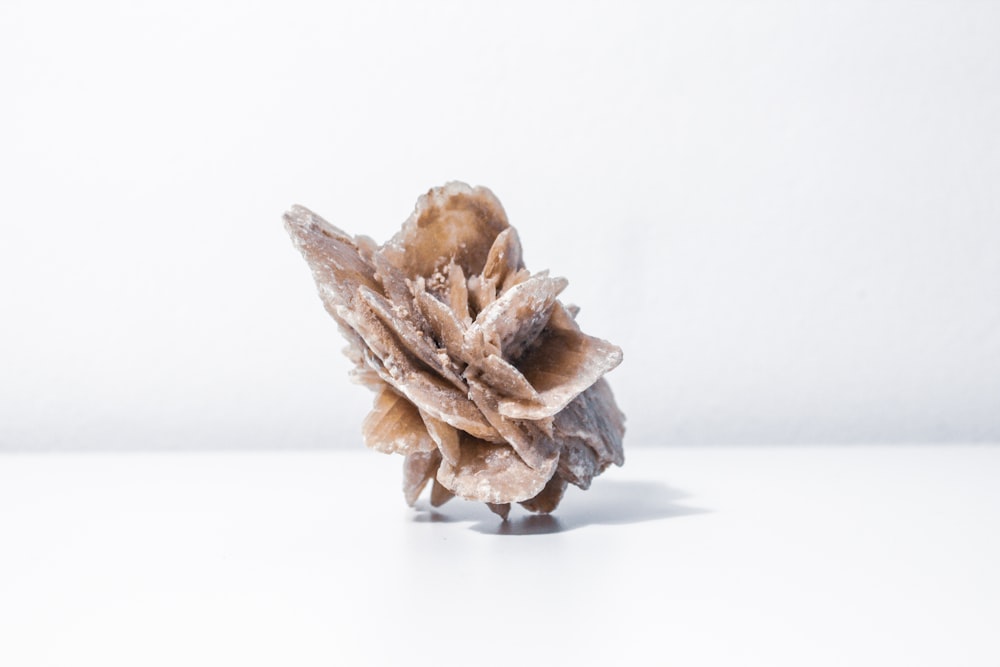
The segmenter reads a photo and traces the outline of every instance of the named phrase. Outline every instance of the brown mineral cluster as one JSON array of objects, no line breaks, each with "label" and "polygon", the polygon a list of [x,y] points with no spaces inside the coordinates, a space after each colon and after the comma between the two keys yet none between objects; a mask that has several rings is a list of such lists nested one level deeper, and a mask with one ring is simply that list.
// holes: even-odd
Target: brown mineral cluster
[{"label": "brown mineral cluster", "polygon": [[557,300],[568,281],[525,269],[518,237],[496,197],[487,189],[453,182],[419,197],[415,210],[396,235],[381,247],[365,235],[352,237],[299,205],[284,215],[286,228],[312,270],[322,301],[349,343],[344,353],[354,362],[353,379],[375,391],[374,407],[363,423],[363,441],[374,450],[405,455],[403,491],[410,506],[431,481],[430,504],[439,506],[455,496],[484,502],[505,520],[514,501],[533,512],[549,513],[558,505],[569,482],[583,489],[612,463],[623,465],[624,418],[603,375],[621,363],[621,349],[608,342],[582,333],[575,320],[577,309]]}]

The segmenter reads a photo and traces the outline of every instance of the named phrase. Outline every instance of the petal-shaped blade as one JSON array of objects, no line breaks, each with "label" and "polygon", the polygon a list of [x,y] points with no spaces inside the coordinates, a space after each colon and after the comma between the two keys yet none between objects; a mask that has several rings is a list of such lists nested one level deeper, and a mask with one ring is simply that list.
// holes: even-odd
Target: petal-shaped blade
[{"label": "petal-shaped blade", "polygon": [[553,438],[560,443],[562,449],[558,466],[558,474],[583,489],[588,488],[592,479],[613,463],[620,466],[624,463],[622,443],[625,429],[623,415],[616,404],[608,383],[602,378],[580,395],[555,417],[553,424]]},{"label": "petal-shaped blade", "polygon": [[459,432],[447,423],[432,417],[424,411],[419,412],[427,432],[442,454],[443,458],[453,464],[457,464],[460,457]]},{"label": "petal-shaped blade", "polygon": [[508,227],[507,217],[499,201],[488,189],[481,187],[473,188],[463,183],[453,182],[441,187],[432,189],[418,200],[415,210],[400,230],[381,250],[387,259],[410,279],[420,276],[428,277],[445,267],[452,260],[459,265],[467,276],[481,274],[491,247],[498,234]]},{"label": "petal-shaped blade", "polygon": [[448,350],[452,355],[460,355],[463,347],[465,325],[455,314],[452,309],[427,292],[422,277],[410,283],[415,301],[427,321],[433,334],[444,348]]},{"label": "petal-shaped blade", "polygon": [[557,459],[553,459],[545,469],[537,470],[530,467],[508,445],[494,445],[464,434],[461,444],[462,456],[457,466],[443,461],[437,473],[437,478],[440,483],[457,495],[467,499],[496,504],[519,502],[534,497],[543,489],[555,470]]},{"label": "petal-shaped blade", "polygon": [[[621,349],[605,340],[583,334],[575,326],[563,328],[549,325],[536,343],[517,363],[518,368],[540,396],[538,402],[530,403],[506,399],[499,402],[499,412],[509,418],[538,420],[556,414],[606,373],[620,364],[622,359]],[[565,320],[559,315],[559,325]],[[572,321],[566,313],[566,320]]]},{"label": "petal-shaped blade", "polygon": [[494,513],[501,517],[505,522],[508,518],[511,506],[510,503],[494,504],[496,503],[486,503],[488,508]]},{"label": "petal-shaped blade", "polygon": [[496,284],[493,280],[477,275],[473,275],[468,279],[467,284],[468,303],[470,308],[470,314],[476,316],[496,300],[497,293]]},{"label": "petal-shaped blade", "polygon": [[[353,382],[366,386],[376,392],[385,384],[367,364],[364,358],[365,342],[353,328],[342,318],[334,312],[332,316],[337,323],[340,332],[349,344],[342,349],[343,354],[354,364],[354,368],[349,371],[349,376]],[[343,305],[338,308],[345,308]]]},{"label": "petal-shaped blade", "polygon": [[504,396],[530,401],[538,401],[539,397],[536,391],[518,369],[494,354],[490,354],[476,366],[480,373],[480,379]]},{"label": "petal-shaped blade", "polygon": [[401,316],[389,301],[379,294],[365,287],[358,288],[362,298],[376,315],[395,335],[397,339],[407,351],[461,390],[465,389],[464,383],[453,367],[447,352],[439,349],[409,320]]},{"label": "petal-shaped blade", "polygon": [[405,367],[401,364],[394,365],[392,372],[370,351],[366,350],[366,362],[378,374],[381,379],[392,386],[427,414],[460,430],[491,442],[504,442],[503,438],[490,424],[467,395],[460,392],[441,379],[413,367]]},{"label": "petal-shaped blade", "polygon": [[440,507],[455,496],[452,492],[442,485],[435,479],[432,482],[430,501],[432,507]]},{"label": "petal-shaped blade", "polygon": [[358,287],[363,286],[376,290],[380,287],[375,279],[373,266],[362,257],[361,251],[353,238],[304,207],[295,205],[284,215],[285,227],[310,268],[324,304],[329,312],[335,315],[336,307],[342,305],[352,307],[357,297]]},{"label": "petal-shaped blade", "polygon": [[428,452],[437,449],[437,445],[428,432],[420,413],[414,405],[384,384],[374,399],[373,409],[362,423],[363,440],[368,447],[384,453],[395,453]]},{"label": "petal-shaped blade", "polygon": [[391,263],[380,251],[376,250],[372,255],[372,264],[376,271],[375,277],[383,286],[382,292],[393,302],[399,304],[409,304],[410,296],[406,281],[406,277],[402,271]]},{"label": "petal-shaped blade", "polygon": [[471,322],[469,310],[469,302],[468,285],[464,274],[460,266],[452,262],[448,268],[448,300],[452,311],[463,327],[467,327]]},{"label": "petal-shaped blade", "polygon": [[594,451],[584,441],[577,439],[571,439],[562,443],[562,448],[556,474],[578,487],[585,490],[589,488],[593,478],[601,474],[608,466],[607,462],[602,464]]},{"label": "petal-shaped blade", "polygon": [[557,474],[550,479],[543,490],[533,498],[519,503],[524,507],[530,511],[540,513],[550,513],[555,510],[562,498],[567,486],[567,481]]},{"label": "petal-shaped blade", "polygon": [[379,251],[375,251],[372,256],[373,265],[376,269],[375,278],[383,285],[380,294],[384,294],[393,309],[401,317],[409,320],[418,331],[424,334],[430,334],[430,328],[421,311],[416,306],[407,280],[403,272],[391,264]]},{"label": "petal-shaped blade", "polygon": [[579,439],[585,442],[594,450],[602,464],[606,462],[621,466],[625,462],[622,444],[625,430],[625,417],[617,405],[608,382],[602,378],[580,395],[555,417],[553,426],[555,438],[562,440]]},{"label": "petal-shaped blade", "polygon": [[359,334],[366,346],[362,352],[366,363],[378,376],[417,406],[435,418],[483,439],[499,442],[504,441],[465,393],[438,376],[422,370],[415,361],[400,345],[395,337],[366,306],[359,314],[340,306],[337,312],[351,328]]},{"label": "petal-shaped blade", "polygon": [[481,330],[487,342],[499,348],[505,360],[516,361],[535,340],[546,326],[556,302],[556,297],[568,284],[565,278],[551,278],[543,272],[510,289],[480,312],[470,330]]},{"label": "petal-shaped blade", "polygon": [[492,280],[498,285],[503,285],[509,275],[525,267],[522,260],[522,252],[519,238],[516,231],[513,227],[509,227],[500,233],[496,238],[491,248],[482,273],[484,277]]},{"label": "petal-shaped blade", "polygon": [[558,458],[558,448],[556,442],[551,438],[537,425],[529,421],[513,420],[503,417],[497,410],[496,397],[490,389],[477,380],[469,380],[469,395],[487,420],[511,446],[527,465],[537,470],[549,469],[551,462]]},{"label": "petal-shaped blade", "polygon": [[531,272],[527,269],[521,269],[511,273],[509,273],[503,282],[499,291],[500,295],[506,292],[513,287],[527,281],[531,276]]},{"label": "petal-shaped blade", "polygon": [[413,506],[427,482],[433,478],[438,470],[442,458],[437,450],[430,452],[419,452],[406,455],[403,468],[403,489],[405,498],[408,505]]}]

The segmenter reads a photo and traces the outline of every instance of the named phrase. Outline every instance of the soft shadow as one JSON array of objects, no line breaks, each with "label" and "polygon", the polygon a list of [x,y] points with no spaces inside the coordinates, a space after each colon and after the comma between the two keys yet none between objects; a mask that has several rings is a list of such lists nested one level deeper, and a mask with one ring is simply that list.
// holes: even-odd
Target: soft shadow
[{"label": "soft shadow", "polygon": [[526,516],[510,517],[507,521],[491,522],[482,522],[473,526],[472,529],[478,532],[503,535],[525,535],[548,534],[562,532],[567,529],[557,516],[542,514],[531,514]]},{"label": "soft shadow", "polygon": [[518,505],[513,506],[508,520],[504,521],[489,511],[482,503],[466,502],[456,499],[441,508],[432,508],[424,502],[418,503],[413,521],[424,523],[447,523],[472,522],[470,529],[480,533],[502,535],[532,535],[560,533],[595,525],[626,525],[706,513],[711,511],[678,503],[690,494],[655,481],[634,481],[596,480],[591,489],[585,492],[571,486],[556,512],[550,516],[529,513]]}]

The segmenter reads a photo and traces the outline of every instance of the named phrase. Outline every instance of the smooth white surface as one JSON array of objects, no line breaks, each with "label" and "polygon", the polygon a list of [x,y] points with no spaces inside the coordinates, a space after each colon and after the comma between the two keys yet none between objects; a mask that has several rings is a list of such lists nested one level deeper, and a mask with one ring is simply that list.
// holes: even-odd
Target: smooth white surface
[{"label": "smooth white surface", "polygon": [[628,416],[632,443],[1000,440],[1000,4],[987,2],[567,2],[523,3],[427,2],[3,1],[0,16],[0,448],[315,448],[353,444],[370,397],[344,382],[339,336],[318,302],[308,272],[281,229],[280,214],[293,203],[305,204],[349,231],[388,239],[428,187],[458,178],[494,188],[520,232],[529,268],[566,276],[586,330],[623,346],[626,362],[610,378]]},{"label": "smooth white surface", "polygon": [[626,467],[608,472],[587,493],[571,490],[555,517],[530,519],[516,510],[508,525],[481,507],[453,501],[436,513],[406,508],[398,491],[400,459],[368,452],[304,453],[9,455],[0,458],[0,665],[155,665],[506,664],[821,665],[996,665],[1000,659],[995,629],[1000,625],[1000,447],[954,446],[679,448],[629,451]]}]

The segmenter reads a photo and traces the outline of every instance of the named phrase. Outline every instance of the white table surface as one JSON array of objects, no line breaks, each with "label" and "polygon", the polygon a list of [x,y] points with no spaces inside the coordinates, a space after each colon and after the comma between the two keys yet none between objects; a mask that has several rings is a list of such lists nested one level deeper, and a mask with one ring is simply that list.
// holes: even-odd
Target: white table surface
[{"label": "white table surface", "polygon": [[554,518],[530,517],[517,509],[506,525],[483,507],[455,500],[433,513],[423,499],[416,510],[406,507],[399,490],[400,459],[367,452],[92,454],[0,455],[0,665],[292,665],[417,664],[908,665],[1000,665],[1000,446],[921,446],[632,448],[625,467],[608,471],[587,493],[571,488]]}]

